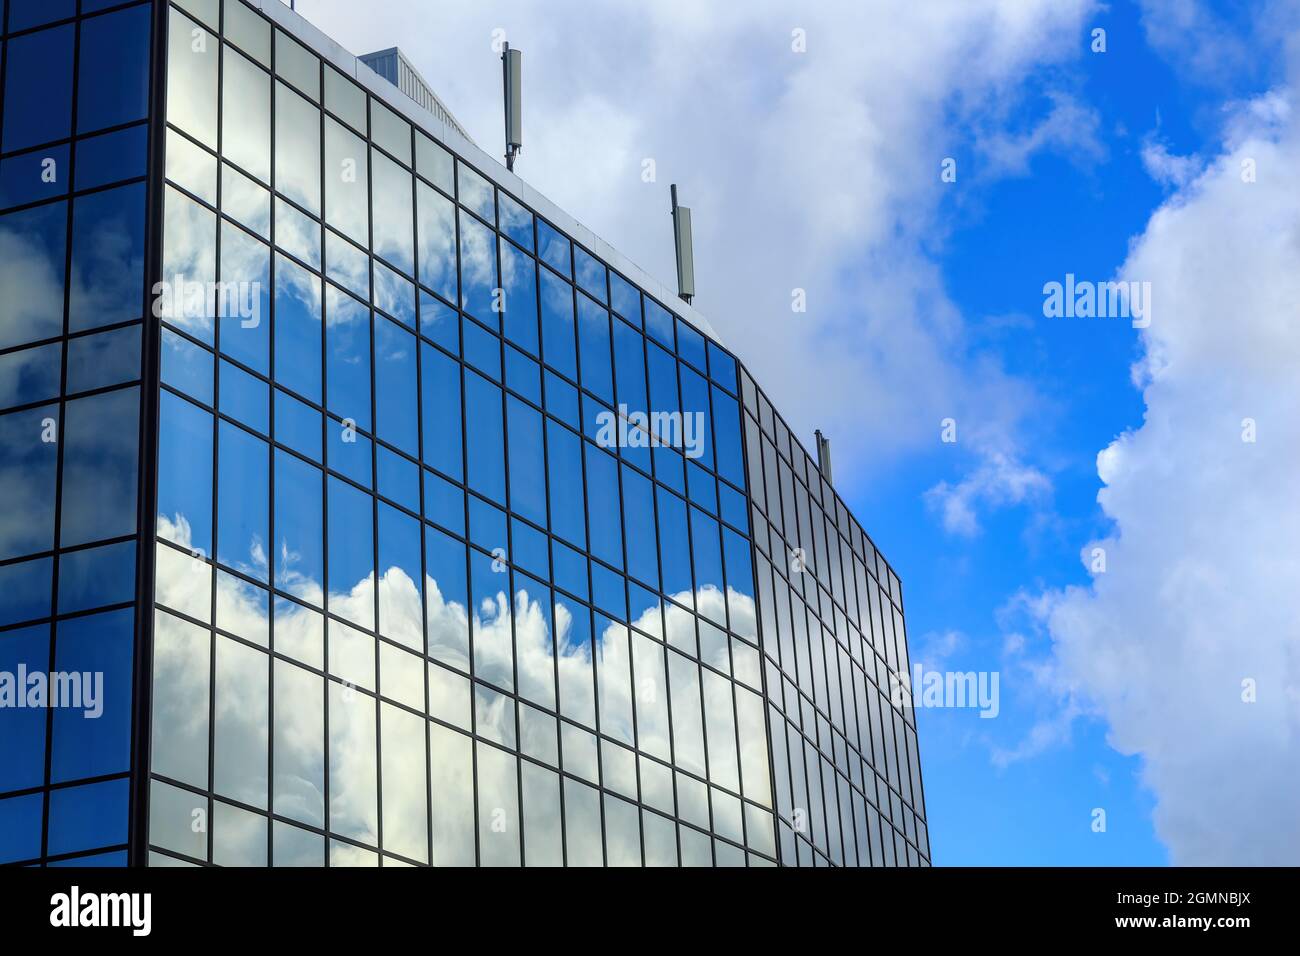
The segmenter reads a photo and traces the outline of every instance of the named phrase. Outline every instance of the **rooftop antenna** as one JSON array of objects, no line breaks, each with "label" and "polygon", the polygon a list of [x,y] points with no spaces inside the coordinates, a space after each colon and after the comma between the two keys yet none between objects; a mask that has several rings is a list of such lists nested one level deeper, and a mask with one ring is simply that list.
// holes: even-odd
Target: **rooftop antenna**
[{"label": "rooftop antenna", "polygon": [[691,210],[678,204],[677,189],[676,183],[670,186],[675,242],[679,297],[689,304],[695,294]]},{"label": "rooftop antenna", "polygon": [[820,430],[816,430],[815,435],[817,448],[819,468],[826,481],[833,482],[832,473],[830,443]]},{"label": "rooftop antenna", "polygon": [[513,48],[506,41],[502,51],[505,117],[506,163],[508,170],[513,171],[515,156],[522,148],[522,95],[521,91],[522,69],[522,52]]}]

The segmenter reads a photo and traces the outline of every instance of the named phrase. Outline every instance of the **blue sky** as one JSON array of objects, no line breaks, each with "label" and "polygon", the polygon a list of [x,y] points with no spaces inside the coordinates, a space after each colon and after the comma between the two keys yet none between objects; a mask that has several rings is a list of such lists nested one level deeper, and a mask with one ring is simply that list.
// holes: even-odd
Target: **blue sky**
[{"label": "blue sky", "polygon": [[[903,578],[912,659],[941,670],[1000,672],[1001,714],[987,721],[970,709],[921,709],[918,716],[934,861],[939,864],[1120,864],[1297,862],[1300,826],[1291,804],[1300,776],[1300,652],[1295,474],[1300,465],[1299,352],[1290,303],[1300,298],[1300,210],[1291,172],[1300,161],[1286,49],[1300,22],[1300,4],[1285,0],[1250,5],[1206,0],[844,0],[793,15],[782,3],[609,3],[427,5],[397,0],[360,17],[342,0],[301,0],[298,10],[357,54],[399,43],[485,150],[500,152],[499,62],[489,47],[496,30],[526,52],[525,148],[516,171],[655,276],[673,279],[666,186],[677,181],[695,216],[698,306],[760,380],[806,443],[817,426],[832,438],[839,489]],[[1043,285],[1066,278],[1150,282],[1155,319],[1147,330],[1120,319],[1046,319]],[[1092,573],[1080,555],[1103,547],[1108,570]],[[940,442],[940,421],[956,419],[958,442]],[[793,290],[807,292],[808,313],[790,312]],[[940,181],[943,159],[956,159],[957,181]],[[1245,419],[1259,423],[1259,442],[1245,440]],[[1091,51],[1095,28],[1105,29],[1105,52]],[[1096,808],[1106,811],[1105,833],[1092,828]]]},{"label": "blue sky", "polygon": [[[998,612],[1017,590],[1028,585],[1055,587],[1088,582],[1079,554],[1080,543],[1105,534],[1109,523],[1097,505],[1096,454],[1120,432],[1141,426],[1145,406],[1128,373],[1142,346],[1136,331],[1123,319],[1101,325],[1042,319],[1042,277],[1109,279],[1123,263],[1129,243],[1168,194],[1143,163],[1143,143],[1155,136],[1178,156],[1216,150],[1224,102],[1267,92],[1268,66],[1207,86],[1188,77],[1147,42],[1137,5],[1118,2],[1087,21],[1107,31],[1107,51],[1029,78],[1030,90],[1067,88],[1096,111],[1102,156],[1042,155],[1032,158],[1024,174],[981,185],[977,210],[949,201],[952,229],[938,258],[949,294],[971,321],[975,349],[995,352],[1009,372],[1034,384],[1046,406],[1026,423],[1038,465],[1049,470],[1054,490],[1040,510],[1017,506],[986,518],[979,537],[960,541],[944,534],[927,514],[924,494],[939,475],[958,478],[968,463],[954,445],[894,468],[885,481],[854,489],[854,504],[886,553],[903,569],[913,653],[924,657],[926,641],[955,630],[964,638],[944,666],[958,670],[997,670],[1007,629]],[[1034,758],[991,769],[986,752],[969,741],[986,735],[1006,743],[1028,734],[1037,717],[1032,704],[1003,673],[1004,713],[986,730],[975,711],[923,710],[918,712],[936,864],[1163,865],[1170,855],[1152,828],[1153,795],[1140,784],[1141,756],[1123,756],[1108,744],[1106,721],[1080,717],[1064,744]],[[1091,811],[1106,808],[1107,832],[1093,832]]]}]

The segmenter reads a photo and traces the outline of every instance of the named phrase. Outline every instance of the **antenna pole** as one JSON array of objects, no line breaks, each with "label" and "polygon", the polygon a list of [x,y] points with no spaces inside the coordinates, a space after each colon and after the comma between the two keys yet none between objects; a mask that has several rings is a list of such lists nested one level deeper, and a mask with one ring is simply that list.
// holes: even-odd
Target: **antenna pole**
[{"label": "antenna pole", "polygon": [[694,280],[693,246],[690,209],[679,205],[676,184],[670,184],[671,212],[674,222],[674,233],[679,292],[679,297],[689,305],[695,293]]},{"label": "antenna pole", "polygon": [[522,148],[522,53],[518,50],[512,50],[507,41],[502,50],[506,150],[505,157],[507,169],[513,172],[515,157]]}]

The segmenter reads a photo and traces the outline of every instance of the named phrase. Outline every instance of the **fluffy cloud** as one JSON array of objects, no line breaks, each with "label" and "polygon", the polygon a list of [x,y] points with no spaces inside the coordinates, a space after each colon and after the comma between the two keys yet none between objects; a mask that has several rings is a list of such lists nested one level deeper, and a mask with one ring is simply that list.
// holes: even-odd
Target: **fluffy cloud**
[{"label": "fluffy cloud", "polygon": [[1143,779],[1156,796],[1155,827],[1178,864],[1283,864],[1300,859],[1300,822],[1293,797],[1300,787],[1300,556],[1300,496],[1300,396],[1295,386],[1300,350],[1295,304],[1300,298],[1300,202],[1290,173],[1300,162],[1300,138],[1287,95],[1274,94],[1247,105],[1231,124],[1221,155],[1153,215],[1121,271],[1124,278],[1152,282],[1155,310],[1133,378],[1147,403],[1144,424],[1120,436],[1098,456],[1099,504],[1114,526],[1110,536],[1084,549],[1104,548],[1105,573],[1094,572],[1091,586],[1050,593],[1038,606],[1038,617],[1052,637],[1053,653],[1040,677],[1072,708],[1083,707],[1108,722],[1110,743],[1123,753],[1143,756]]},{"label": "fluffy cloud", "polygon": [[981,454],[982,460],[975,470],[955,484],[944,481],[927,490],[926,504],[940,515],[944,528],[951,533],[969,537],[979,533],[978,512],[981,506],[989,509],[1042,501],[1051,493],[1051,480],[1040,470],[1000,451],[986,451]]}]

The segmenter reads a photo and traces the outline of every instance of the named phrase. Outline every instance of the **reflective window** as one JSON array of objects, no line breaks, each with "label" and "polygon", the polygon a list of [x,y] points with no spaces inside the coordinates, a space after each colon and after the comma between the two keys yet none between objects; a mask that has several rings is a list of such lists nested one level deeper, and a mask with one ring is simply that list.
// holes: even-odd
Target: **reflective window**
[{"label": "reflective window", "polygon": [[138,396],[136,388],[129,388],[68,402],[64,412],[60,544],[64,547],[131,534],[136,528],[136,482],[138,458]]},{"label": "reflective window", "polygon": [[325,199],[326,221],[333,227],[363,246],[369,246],[368,156],[364,141],[331,118],[325,120]]},{"label": "reflective window", "polygon": [[269,75],[248,59],[229,47],[224,47],[223,54],[222,105],[222,154],[246,172],[265,182],[270,182],[271,162],[271,83]]},{"label": "reflective window", "polygon": [[405,274],[414,275],[413,224],[413,184],[410,174],[381,153],[372,151],[371,159],[373,182],[374,210],[374,252]]},{"label": "reflective window", "polygon": [[[78,85],[77,122],[78,132],[88,132],[145,118],[148,96],[148,71],[152,12],[147,4],[133,7],[82,21],[79,45],[79,75],[84,79]],[[88,78],[112,76],[113,82],[85,82]]]},{"label": "reflective window", "polygon": [[321,401],[321,351],[322,347],[321,300],[321,280],[281,255],[275,261],[275,372],[276,380],[315,402]]},{"label": "reflective window", "polygon": [[315,215],[319,215],[321,190],[320,179],[321,156],[320,147],[320,114],[318,108],[282,83],[277,83],[275,109],[275,181],[277,190]]},{"label": "reflective window", "polygon": [[481,321],[494,327],[498,325],[501,308],[497,282],[497,244],[488,228],[470,217],[461,217],[460,222],[461,301],[462,309]]},{"label": "reflective window", "polygon": [[377,422],[377,435],[385,441],[412,455],[420,454],[419,400],[416,385],[416,337],[391,321],[377,318],[374,323],[374,412]]},{"label": "reflective window", "polygon": [[409,124],[373,97],[370,101],[371,107],[371,137],[374,142],[406,166],[411,165],[411,128]]},{"label": "reflective window", "polygon": [[324,557],[321,528],[323,509],[322,494],[323,476],[320,470],[293,455],[277,449],[275,456],[274,537],[273,541],[274,569],[276,587],[317,605],[322,603]]},{"label": "reflective window", "polygon": [[314,101],[319,101],[320,85],[320,63],[318,58],[304,47],[282,32],[277,30],[275,37],[275,58],[277,75],[286,80]]},{"label": "reflective window", "polygon": [[450,153],[439,144],[417,130],[416,135],[416,168],[420,175],[449,195],[455,193],[454,176],[454,161]]},{"label": "reflective window", "polygon": [[452,202],[420,181],[417,185],[419,256],[419,281],[449,301],[457,301],[457,284],[455,230],[455,210]]},{"label": "reflective window", "polygon": [[358,131],[364,134],[367,128],[366,119],[366,105],[367,99],[363,90],[332,67],[327,66],[325,70],[325,105],[328,110]]},{"label": "reflective window", "polygon": [[0,348],[59,336],[62,332],[63,318],[64,277],[67,236],[67,206],[61,202],[0,216],[0,237],[8,250],[6,268],[24,276],[25,295],[0,297]]},{"label": "reflective window", "polygon": [[546,364],[572,379],[577,379],[573,294],[572,287],[548,271],[542,270],[540,274],[540,292],[543,354]]},{"label": "reflective window", "polygon": [[[169,121],[164,216],[159,450],[153,748],[155,771],[198,792],[153,781],[151,861],[265,865],[312,865],[823,865],[928,863],[913,718],[881,692],[879,676],[908,662],[897,579],[763,396],[729,353],[452,153],[446,146],[283,32],[244,3],[186,0],[170,13]],[[0,475],[24,503],[20,520],[0,523],[0,665],[57,654],[129,675],[131,643],[51,642],[50,611],[86,613],[133,598],[144,196],[143,182],[70,197],[68,181],[41,182],[48,158],[61,174],[70,157],[72,48],[58,26],[34,33],[63,64],[51,87],[51,116],[5,104],[0,203],[46,202],[0,218],[0,234],[33,294],[0,305],[0,403],[5,458]],[[70,723],[22,725],[20,744],[1,738],[0,794],[45,785],[47,742],[58,774],[123,774],[127,720],[81,732]],[[91,188],[143,176],[146,131],[133,82],[78,91],[78,127],[137,122],[76,144]],[[148,6],[107,13],[82,29],[81,66],[125,61],[142,77],[147,25],[117,50],[102,41]],[[70,822],[86,787],[71,787],[48,812],[50,840],[91,852],[114,845]],[[64,262],[71,258],[71,335],[64,341]],[[0,818],[21,821],[30,810],[0,798]],[[783,552],[804,548],[806,571],[793,575]],[[190,831],[193,810],[207,814],[211,835]],[[40,135],[17,154],[8,139]]]},{"label": "reflective window", "polygon": [[[74,25],[65,25],[10,39],[6,45],[5,83],[2,142],[4,151],[9,152],[65,138],[71,134],[72,107],[73,55],[75,29]],[[41,95],[32,95],[38,89]]]},{"label": "reflective window", "polygon": [[141,296],[144,274],[144,185],[136,184],[80,197],[74,201],[72,234],[73,238],[71,273],[72,285],[69,304],[69,326],[72,332],[141,317]]},{"label": "reflective window", "polygon": [[491,183],[474,169],[462,163],[458,163],[458,196],[460,203],[492,226],[496,223],[494,195],[494,189]]},{"label": "reflective window", "polygon": [[220,275],[222,282],[221,299],[217,304],[220,328],[220,346],[222,351],[265,375],[270,372],[269,351],[271,301],[270,252],[266,246],[236,227],[222,222]]}]

